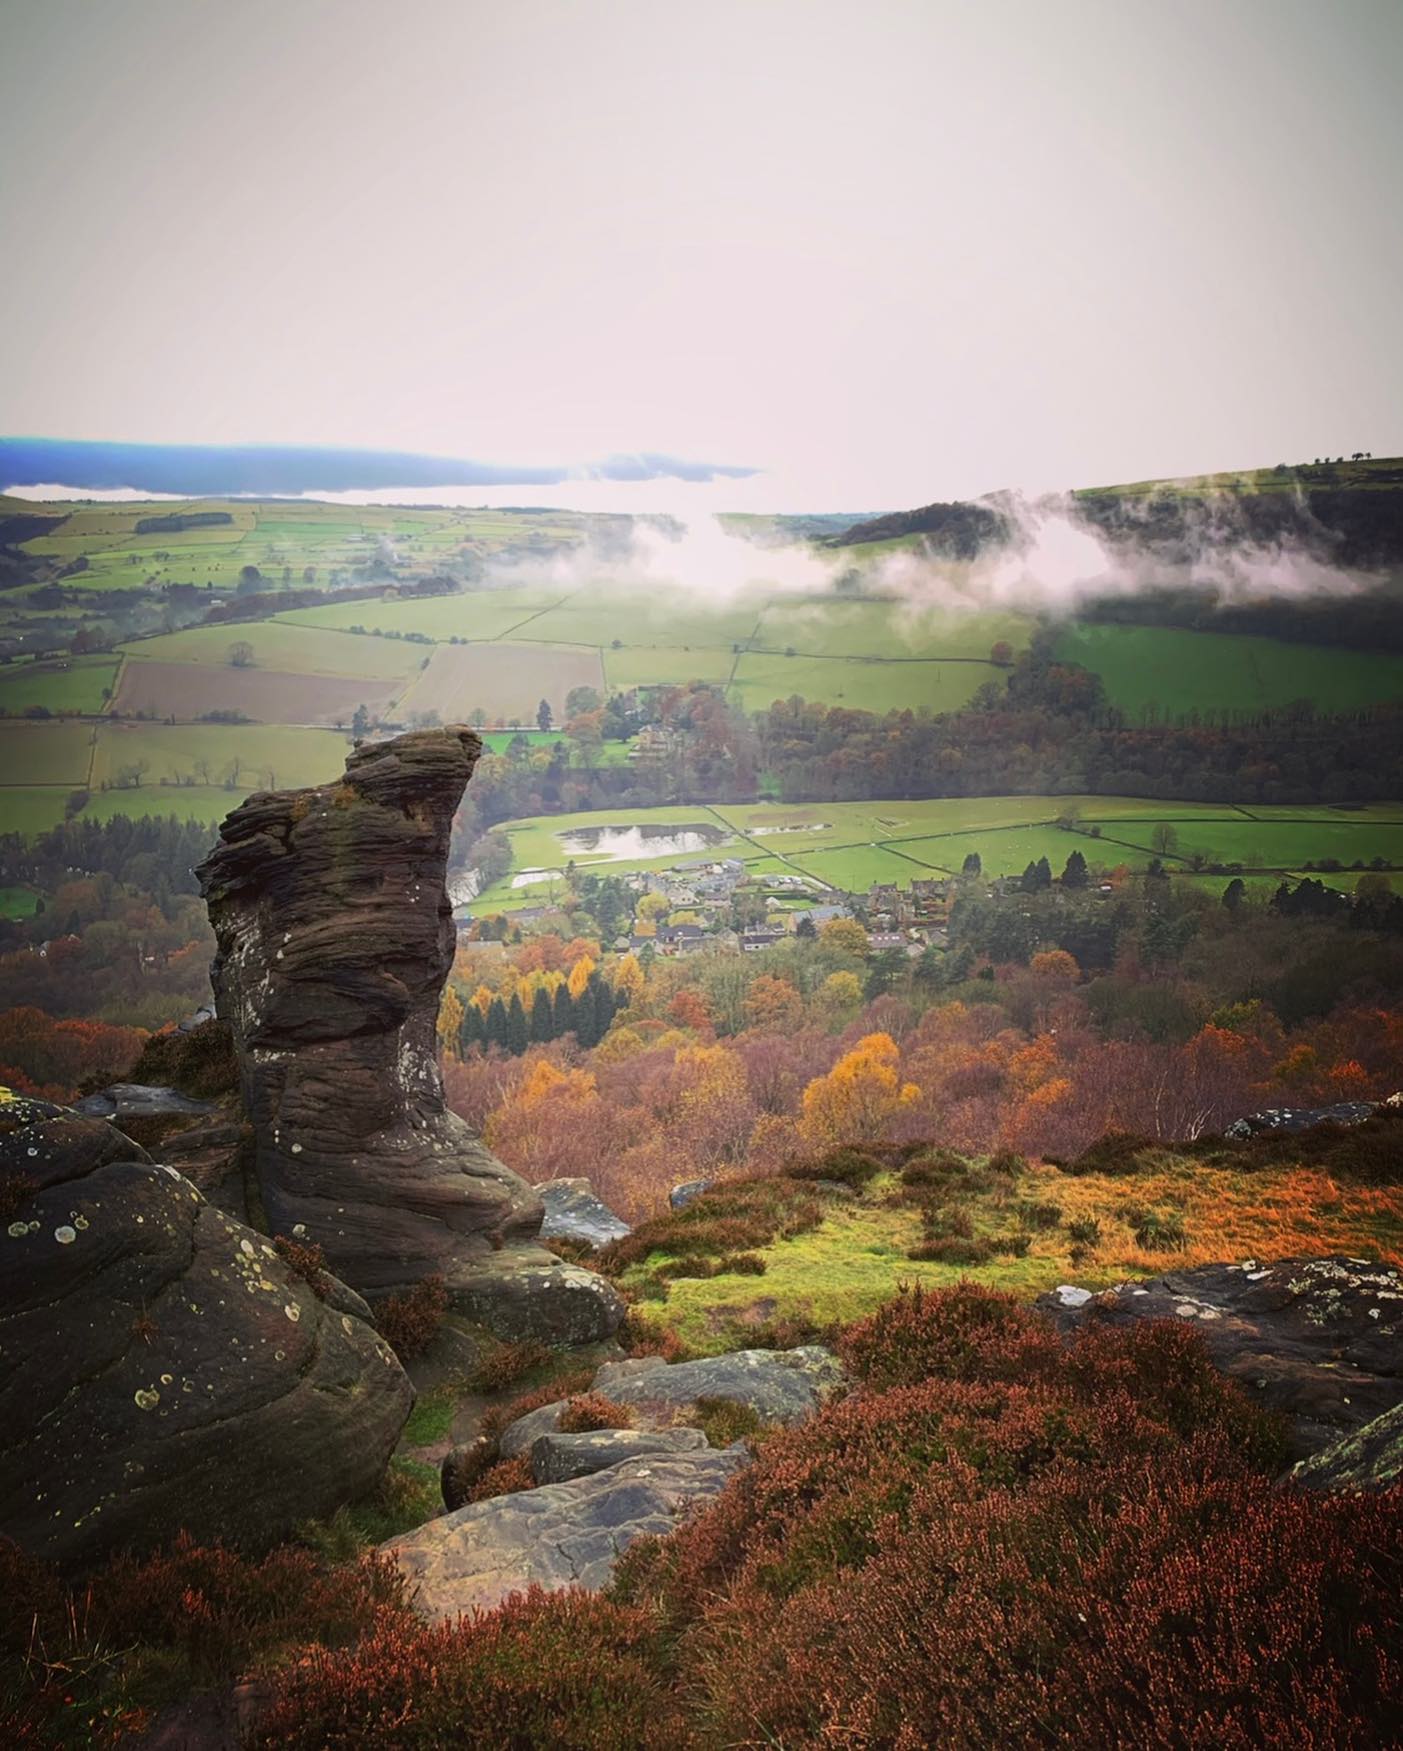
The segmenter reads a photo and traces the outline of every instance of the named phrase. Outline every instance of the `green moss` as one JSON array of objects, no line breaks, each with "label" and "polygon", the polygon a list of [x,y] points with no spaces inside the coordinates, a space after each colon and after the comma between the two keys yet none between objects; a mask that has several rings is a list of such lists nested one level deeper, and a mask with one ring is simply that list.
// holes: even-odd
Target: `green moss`
[{"label": "green moss", "polygon": [[402,1433],[400,1443],[401,1448],[428,1446],[448,1436],[458,1405],[460,1395],[451,1382],[444,1382],[419,1397]]}]

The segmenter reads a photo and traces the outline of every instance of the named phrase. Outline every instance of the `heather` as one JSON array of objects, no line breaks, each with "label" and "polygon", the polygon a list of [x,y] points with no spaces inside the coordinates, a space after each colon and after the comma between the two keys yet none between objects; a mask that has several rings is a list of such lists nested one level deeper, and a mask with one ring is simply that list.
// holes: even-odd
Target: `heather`
[{"label": "heather", "polygon": [[[1387,1742],[1403,1708],[1403,1500],[1398,1493],[1310,1494],[1279,1483],[1283,1428],[1212,1369],[1194,1334],[1178,1323],[1085,1331],[1070,1343],[1015,1298],[967,1286],[902,1294],[838,1335],[851,1389],[797,1428],[747,1431],[755,1461],[669,1538],[635,1543],[606,1595],[528,1592],[494,1611],[430,1626],[408,1609],[398,1574],[374,1558],[334,1564],[291,1545],[260,1558],[183,1543],[141,1562],[118,1558],[84,1582],[67,1583],[7,1546],[6,1730],[13,1744],[128,1745],[169,1696],[255,1674],[262,1701],[251,1742],[258,1746],[563,1745],[589,1747],[868,1744],[892,1747],[1093,1744],[1377,1746]],[[612,1411],[583,1395],[572,1400],[572,1422],[602,1427]]]}]

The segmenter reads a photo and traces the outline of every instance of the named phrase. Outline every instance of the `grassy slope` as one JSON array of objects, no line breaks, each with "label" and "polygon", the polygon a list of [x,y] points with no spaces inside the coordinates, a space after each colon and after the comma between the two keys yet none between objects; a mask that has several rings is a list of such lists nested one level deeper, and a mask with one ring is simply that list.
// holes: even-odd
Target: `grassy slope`
[{"label": "grassy slope", "polygon": [[[1164,1171],[1125,1176],[1068,1176],[1049,1166],[1031,1165],[1020,1175],[1011,1201],[992,1193],[966,1201],[977,1234],[1003,1234],[1019,1228],[1011,1205],[1021,1200],[1058,1206],[1057,1226],[1031,1232],[1027,1255],[973,1267],[911,1261],[905,1253],[921,1236],[921,1218],[908,1206],[890,1206],[885,1201],[894,1181],[885,1175],[854,1200],[835,1204],[820,1228],[758,1249],[768,1265],[763,1276],[735,1275],[671,1281],[665,1299],[639,1302],[639,1315],[654,1324],[673,1326],[691,1347],[711,1354],[737,1346],[747,1321],[803,1316],[819,1323],[860,1318],[910,1282],[945,1287],[964,1277],[1031,1297],[1064,1281],[1095,1287],[1180,1266],[1226,1259],[1343,1253],[1403,1264],[1403,1187],[1356,1187],[1301,1168],[1246,1173],[1165,1157]],[[1136,1206],[1181,1212],[1188,1231],[1183,1250],[1149,1251],[1137,1244],[1127,1214]],[[1100,1222],[1103,1237],[1088,1255],[1074,1264],[1066,1222],[1088,1216]],[[636,1286],[664,1256],[655,1253],[622,1278]]]}]

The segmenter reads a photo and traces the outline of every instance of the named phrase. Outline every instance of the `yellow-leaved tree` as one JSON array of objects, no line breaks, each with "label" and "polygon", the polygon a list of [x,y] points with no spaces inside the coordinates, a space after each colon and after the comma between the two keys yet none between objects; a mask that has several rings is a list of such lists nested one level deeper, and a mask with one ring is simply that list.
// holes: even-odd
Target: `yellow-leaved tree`
[{"label": "yellow-leaved tree", "polygon": [[899,1048],[889,1034],[877,1033],[865,1036],[824,1075],[813,1079],[804,1090],[800,1128],[805,1143],[817,1149],[882,1140],[895,1114],[919,1098],[919,1087],[901,1080]]},{"label": "yellow-leaved tree", "polygon": [[571,998],[577,1000],[584,993],[591,975],[595,970],[596,964],[593,958],[586,954],[581,956],[572,966],[567,983]]},{"label": "yellow-leaved tree", "polygon": [[646,988],[646,977],[636,956],[631,952],[623,956],[616,970],[612,981],[616,1000],[620,1007],[634,1007],[638,1002]]},{"label": "yellow-leaved tree", "polygon": [[443,991],[436,1025],[440,1051],[452,1057],[461,1057],[460,1038],[465,1012],[464,1005],[453,985],[447,984]]}]

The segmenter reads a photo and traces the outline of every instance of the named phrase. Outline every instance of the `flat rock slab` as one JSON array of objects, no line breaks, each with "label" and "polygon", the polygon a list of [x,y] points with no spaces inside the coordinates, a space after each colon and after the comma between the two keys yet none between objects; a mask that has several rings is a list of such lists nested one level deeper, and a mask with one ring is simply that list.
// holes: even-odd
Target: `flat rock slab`
[{"label": "flat rock slab", "polygon": [[742,1450],[637,1457],[594,1474],[465,1506],[380,1547],[399,1564],[408,1579],[417,1609],[432,1620],[451,1619],[463,1611],[493,1608],[510,1595],[535,1584],[552,1591],[576,1585],[596,1590],[606,1586],[618,1558],[638,1536],[666,1534],[685,1510],[715,1497],[748,1459]]},{"label": "flat rock slab", "polygon": [[1229,1138],[1244,1139],[1264,1132],[1293,1133],[1310,1129],[1322,1124],[1351,1125],[1362,1124],[1374,1115],[1381,1103],[1370,1102],[1344,1102],[1317,1108],[1271,1108],[1252,1113],[1238,1120],[1228,1127],[1224,1134]]},{"label": "flat rock slab", "polygon": [[1091,1321],[1123,1325],[1139,1319],[1169,1319],[1193,1324],[1217,1367],[1242,1383],[1253,1399],[1291,1420],[1290,1457],[1300,1460],[1354,1432],[1403,1401],[1403,1276],[1392,1267],[1344,1257],[1259,1264],[1253,1261],[1192,1268],[1080,1298],[1065,1284],[1038,1301],[1064,1330]]},{"label": "flat rock slab", "polygon": [[532,1473],[537,1485],[555,1484],[599,1472],[628,1460],[655,1454],[708,1451],[708,1441],[703,1431],[686,1427],[660,1430],[612,1429],[570,1433],[549,1433],[538,1436],[530,1448]]},{"label": "flat rock slab", "polygon": [[544,1206],[545,1215],[540,1232],[542,1237],[574,1240],[600,1248],[631,1233],[631,1227],[598,1198],[589,1179],[585,1177],[566,1177],[538,1184],[535,1188]]},{"label": "flat rock slab", "polygon": [[671,1365],[657,1358],[641,1358],[603,1365],[596,1375],[592,1389],[619,1403],[657,1413],[687,1409],[703,1399],[717,1399],[747,1406],[765,1422],[796,1423],[811,1415],[844,1380],[841,1366],[832,1352],[820,1346],[805,1346],[787,1351],[747,1350]]},{"label": "flat rock slab", "polygon": [[118,1082],[76,1102],[73,1110],[88,1117],[105,1118],[119,1122],[125,1119],[176,1117],[183,1116],[198,1117],[216,1112],[215,1103],[188,1096],[171,1087]]}]

